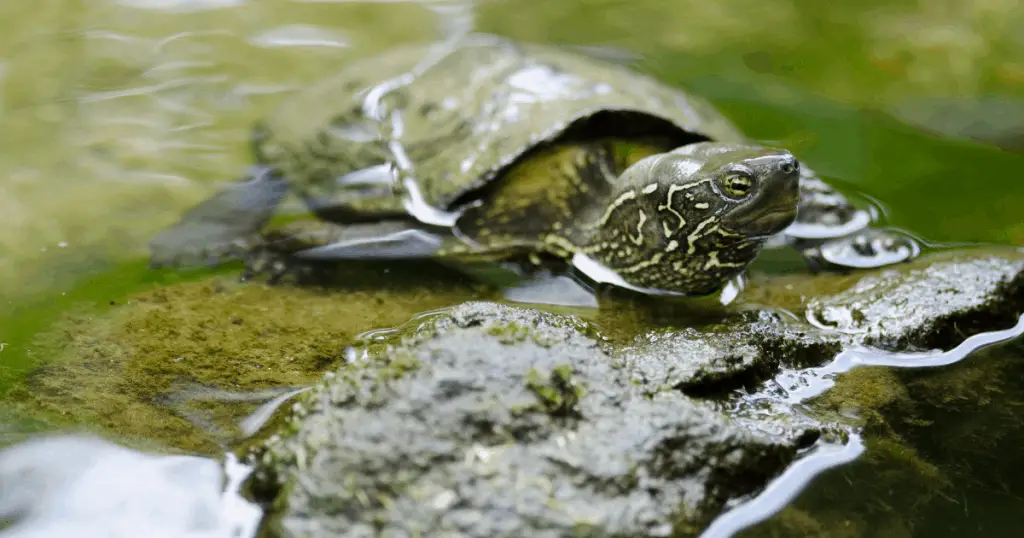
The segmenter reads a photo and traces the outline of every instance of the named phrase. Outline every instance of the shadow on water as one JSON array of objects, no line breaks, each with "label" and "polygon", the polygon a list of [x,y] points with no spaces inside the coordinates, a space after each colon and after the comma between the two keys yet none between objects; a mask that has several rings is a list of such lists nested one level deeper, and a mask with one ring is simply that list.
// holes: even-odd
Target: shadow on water
[{"label": "shadow on water", "polygon": [[[224,10],[168,15],[138,2],[109,2],[92,10],[27,13],[13,3],[0,8],[0,19],[37,32],[12,27],[2,42],[20,54],[0,61],[4,118],[13,151],[0,159],[3,198],[16,200],[0,224],[18,235],[2,241],[5,312],[0,313],[0,445],[22,440],[32,432],[73,425],[100,430],[137,444],[153,441],[204,454],[216,453],[251,431],[237,422],[265,402],[313,381],[367,331],[398,326],[415,315],[475,298],[494,298],[496,294],[441,266],[353,265],[340,276],[347,300],[236,282],[237,267],[186,273],[153,271],[135,259],[146,236],[245,165],[247,126],[293,89],[318,78],[343,59],[434,34],[420,11],[383,3],[224,3]],[[1017,114],[1024,69],[996,13],[931,10],[915,2],[832,3],[784,2],[766,8],[755,2],[692,2],[676,7],[660,1],[575,3],[505,0],[480,5],[476,23],[481,30],[533,40],[622,48],[638,68],[706,95],[753,138],[789,148],[855,200],[876,207],[879,223],[910,231],[928,242],[1023,244],[1024,155],[1012,138],[1023,121],[994,133],[976,129],[988,108],[954,107],[968,119],[920,112],[929,90],[955,94],[961,103],[985,105],[988,93],[1006,97],[1001,119]],[[1024,348],[1018,338],[942,368],[909,370],[863,367],[838,375],[835,389],[819,396],[818,403],[846,414],[870,398],[861,459],[825,473],[778,516],[741,536],[1014,536],[1024,501],[1024,406],[1021,402]],[[742,298],[728,309],[712,302],[643,308],[625,301],[613,313],[570,310],[590,318],[621,342],[652,328],[715,323],[745,305]],[[38,246],[68,238],[76,249],[102,251],[103,262],[36,261]],[[764,274],[800,275],[807,267],[785,250],[764,254],[753,269]],[[947,28],[948,43],[924,49],[908,41],[928,28]],[[200,341],[188,325],[199,324],[224,338],[216,342]],[[73,175],[82,179],[55,190],[46,180]],[[294,342],[317,323],[320,342]],[[1020,24],[1024,16],[1008,12],[1005,24]],[[178,289],[182,297],[170,301],[160,290]],[[954,26],[957,17],[976,17],[966,26]],[[760,304],[793,310],[794,303]],[[81,59],[68,72],[66,57]],[[974,27],[996,28],[988,36]]]}]

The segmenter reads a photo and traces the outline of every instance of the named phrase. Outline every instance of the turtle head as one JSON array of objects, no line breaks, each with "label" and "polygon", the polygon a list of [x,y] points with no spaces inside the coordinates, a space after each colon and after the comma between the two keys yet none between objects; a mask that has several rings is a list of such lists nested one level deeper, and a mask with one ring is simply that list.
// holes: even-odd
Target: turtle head
[{"label": "turtle head", "polygon": [[755,258],[766,240],[789,226],[796,218],[799,195],[799,164],[792,154],[785,150],[746,145],[704,142],[685,146],[670,152],[646,157],[624,171],[606,205],[600,209],[584,248],[590,257],[613,271],[630,285],[691,295],[706,295],[720,289],[728,280],[742,272]]}]

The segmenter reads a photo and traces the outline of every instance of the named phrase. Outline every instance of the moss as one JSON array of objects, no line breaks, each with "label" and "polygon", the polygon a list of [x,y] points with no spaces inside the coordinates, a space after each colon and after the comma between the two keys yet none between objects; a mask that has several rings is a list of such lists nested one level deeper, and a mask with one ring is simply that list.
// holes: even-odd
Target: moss
[{"label": "moss", "polygon": [[899,378],[891,369],[883,367],[858,367],[836,376],[836,384],[829,390],[809,403],[817,410],[834,414],[848,422],[852,420],[860,427],[887,429],[885,413],[897,404],[901,404],[909,398],[906,388]]},{"label": "moss", "polygon": [[843,538],[852,538],[862,536],[902,538],[912,536],[915,525],[924,516],[923,511],[933,499],[942,497],[951,485],[938,467],[927,461],[914,449],[895,439],[867,439],[867,453],[853,464],[828,471],[802,492],[795,502],[768,521],[739,533],[741,538],[815,536]]},{"label": "moss", "polygon": [[512,323],[496,323],[487,328],[487,334],[497,337],[502,343],[510,345],[519,343],[524,341],[531,335],[532,328],[522,324]]},{"label": "moss", "polygon": [[[23,415],[41,417],[57,426],[81,425],[118,435],[159,440],[169,446],[201,452],[215,452],[238,438],[237,420],[262,402],[226,401],[216,393],[244,394],[254,391],[308,385],[344,360],[345,349],[370,329],[400,325],[418,313],[461,302],[483,292],[478,287],[443,281],[430,287],[395,286],[369,290],[331,290],[237,282],[234,277],[216,277],[208,280],[171,286],[134,295],[98,316],[92,310],[68,312],[61,320],[35,338],[33,351],[53,361],[33,372],[7,396]],[[411,362],[395,360],[396,375]]]},{"label": "moss", "polygon": [[869,537],[892,538],[910,538],[914,535],[911,528],[897,516],[878,518],[882,521],[867,520],[860,515],[838,510],[831,510],[812,513],[791,506],[786,508],[771,520],[769,524],[756,528],[756,531],[748,531],[739,535],[744,538],[763,537],[775,538],[812,536],[823,538],[850,538]]},{"label": "moss", "polygon": [[527,386],[538,398],[540,407],[546,412],[554,416],[570,416],[578,414],[577,407],[580,401],[586,393],[586,389],[581,384],[574,380],[574,373],[571,364],[562,364],[555,367],[546,375],[536,369],[532,369],[528,372],[526,380]]},{"label": "moss", "polygon": [[513,345],[529,341],[541,347],[548,348],[555,344],[555,340],[539,331],[534,327],[523,323],[509,322],[498,322],[488,325],[487,334],[497,337],[500,342],[507,345]]}]

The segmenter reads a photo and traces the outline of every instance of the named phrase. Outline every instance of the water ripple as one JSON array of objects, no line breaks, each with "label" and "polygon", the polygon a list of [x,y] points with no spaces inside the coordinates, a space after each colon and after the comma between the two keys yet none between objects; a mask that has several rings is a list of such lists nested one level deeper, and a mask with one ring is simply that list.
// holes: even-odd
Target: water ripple
[{"label": "water ripple", "polygon": [[268,29],[252,37],[248,41],[254,45],[266,48],[295,47],[321,47],[344,48],[349,46],[348,41],[341,33],[314,26],[295,24]]}]

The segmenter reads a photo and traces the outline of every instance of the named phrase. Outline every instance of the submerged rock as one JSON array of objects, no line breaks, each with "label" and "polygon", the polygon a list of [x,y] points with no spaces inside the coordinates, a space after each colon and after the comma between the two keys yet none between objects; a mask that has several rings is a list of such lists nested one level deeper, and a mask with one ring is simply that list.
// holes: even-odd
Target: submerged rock
[{"label": "submerged rock", "polygon": [[598,536],[661,536],[694,534],[730,500],[755,492],[822,434],[817,426],[780,419],[771,434],[735,423],[714,407],[669,390],[649,397],[615,362],[592,328],[576,318],[486,303],[467,303],[422,325],[402,341],[365,352],[363,361],[342,369],[304,398],[291,424],[292,434],[271,439],[262,458],[262,488],[288,484],[282,491],[289,510],[276,521],[277,530],[292,536],[565,536],[583,533]]},{"label": "submerged rock", "polygon": [[[952,529],[970,529],[983,524],[989,534],[1000,534],[1001,529],[991,529],[990,522],[1013,521],[1019,510],[1020,483],[1006,482],[1022,465],[1021,443],[1024,439],[1024,417],[1020,398],[1024,391],[1024,343],[1021,339],[981,349],[963,340],[983,334],[989,342],[1024,333],[1024,322],[1002,331],[1022,309],[1021,297],[1015,290],[1021,271],[1012,268],[1003,287],[982,287],[977,295],[960,297],[964,302],[979,301],[973,306],[953,303],[936,311],[927,331],[918,332],[915,347],[941,347],[945,352],[889,353],[874,351],[874,357],[910,368],[860,367],[838,375],[835,386],[810,403],[817,411],[856,418],[872,436],[870,448],[861,460],[812,484],[792,505],[759,528],[738,536],[882,536],[944,536]],[[958,256],[932,266],[964,274],[967,266],[997,276],[1005,263],[1016,264],[1011,254],[995,258]],[[907,269],[923,277],[920,267]],[[964,278],[965,286],[980,279]],[[933,361],[934,357],[948,357],[950,361]],[[849,336],[854,339],[867,335],[860,333]],[[1015,534],[1009,528],[1001,534]]]}]

